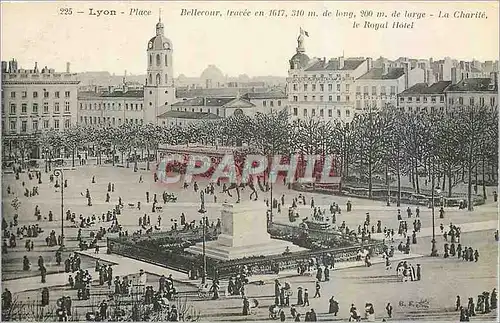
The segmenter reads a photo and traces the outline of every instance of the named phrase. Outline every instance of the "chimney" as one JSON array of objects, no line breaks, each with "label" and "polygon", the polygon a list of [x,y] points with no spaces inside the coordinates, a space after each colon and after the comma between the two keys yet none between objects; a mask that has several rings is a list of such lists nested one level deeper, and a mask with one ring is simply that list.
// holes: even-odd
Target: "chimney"
[{"label": "chimney", "polygon": [[344,68],[344,57],[342,56],[343,57],[339,57],[338,60],[338,68],[339,70]]},{"label": "chimney", "polygon": [[70,73],[70,62],[67,62],[66,65],[66,73]]},{"label": "chimney", "polygon": [[10,73],[14,72],[12,70],[12,61],[9,61],[8,64],[8,72]]},{"label": "chimney", "polygon": [[452,67],[451,70],[451,78],[452,84],[456,84],[457,82],[457,67]]},{"label": "chimney", "polygon": [[409,87],[409,65],[410,63],[405,62],[403,65],[404,71],[405,85],[405,89],[408,89]]},{"label": "chimney", "polygon": [[8,71],[7,68],[7,63],[6,61],[2,61],[1,63],[1,67],[2,73],[6,73]]},{"label": "chimney", "polygon": [[367,71],[370,71],[371,70],[373,66],[373,62],[372,58],[368,58],[366,59],[367,63]]},{"label": "chimney", "polygon": [[34,71],[34,73],[38,73],[38,69],[37,62],[35,62]]}]

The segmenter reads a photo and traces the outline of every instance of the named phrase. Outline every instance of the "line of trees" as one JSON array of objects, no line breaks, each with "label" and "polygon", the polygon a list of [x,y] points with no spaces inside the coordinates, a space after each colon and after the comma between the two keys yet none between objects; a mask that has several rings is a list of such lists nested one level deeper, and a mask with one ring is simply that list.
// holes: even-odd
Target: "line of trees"
[{"label": "line of trees", "polygon": [[[268,155],[277,154],[283,155],[298,154],[334,155],[336,162],[336,171],[345,181],[363,183],[368,186],[368,196],[372,197],[374,178],[388,182],[395,178],[400,196],[402,178],[407,177],[415,192],[422,193],[422,179],[430,182],[432,165],[440,188],[448,197],[452,196],[454,187],[460,183],[468,183],[469,208],[471,207],[473,186],[482,181],[483,195],[486,200],[486,183],[496,183],[498,164],[498,114],[486,106],[465,106],[455,108],[456,114],[408,114],[390,107],[378,112],[368,109],[367,113],[356,115],[350,123],[324,121],[316,119],[295,120],[291,122],[286,110],[252,116],[238,115],[223,119],[202,121],[184,126],[165,126],[125,124],[116,127],[97,125],[80,125],[61,131],[45,131],[39,138],[39,145],[45,158],[52,158],[64,150],[66,156],[71,156],[74,167],[76,156],[83,151],[97,158],[98,164],[102,164],[102,157],[111,155],[114,166],[116,156],[121,156],[121,162],[129,166],[132,161],[137,169],[137,151],[145,151],[148,157],[153,155],[157,157],[159,144],[188,145],[198,143],[215,146],[250,146],[254,152]],[[149,157],[146,169],[150,169]]]}]

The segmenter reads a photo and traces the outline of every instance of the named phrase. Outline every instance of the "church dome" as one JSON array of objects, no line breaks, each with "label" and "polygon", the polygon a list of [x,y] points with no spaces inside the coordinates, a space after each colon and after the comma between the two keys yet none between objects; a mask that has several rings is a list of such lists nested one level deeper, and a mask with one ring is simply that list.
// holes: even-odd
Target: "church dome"
[{"label": "church dome", "polygon": [[221,70],[214,65],[209,65],[201,74],[200,78],[204,81],[207,80],[223,81],[226,79],[225,78]]},{"label": "church dome", "polygon": [[290,60],[290,65],[292,70],[293,68],[294,70],[296,63],[298,67],[296,68],[306,68],[310,60],[308,56],[304,53],[296,53]]},{"label": "church dome", "polygon": [[154,37],[149,40],[148,45],[148,49],[153,50],[173,49],[172,46],[172,42],[167,38],[163,35],[158,35]]}]

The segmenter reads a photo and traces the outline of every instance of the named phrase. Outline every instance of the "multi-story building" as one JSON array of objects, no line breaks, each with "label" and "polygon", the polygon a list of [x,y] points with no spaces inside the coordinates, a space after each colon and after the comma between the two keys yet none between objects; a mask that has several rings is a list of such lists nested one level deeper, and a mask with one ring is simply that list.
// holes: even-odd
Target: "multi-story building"
[{"label": "multi-story building", "polygon": [[292,119],[315,118],[326,120],[338,119],[348,122],[354,117],[355,91],[355,80],[368,71],[370,68],[367,58],[347,58],[341,57],[334,59],[309,59],[305,52],[304,43],[305,34],[302,30],[297,40],[298,44],[295,55],[289,61],[290,65],[287,81],[287,91],[290,107],[290,112]]},{"label": "multi-story building", "polygon": [[444,113],[446,110],[446,96],[445,91],[447,87],[451,85],[451,81],[440,81],[430,85],[423,83],[418,83],[404,91],[398,95],[398,107],[402,112],[415,113],[438,113],[436,112]]},{"label": "multi-story building", "polygon": [[404,67],[389,67],[389,64],[383,63],[381,68],[372,68],[366,73],[359,77],[356,81],[356,103],[355,108],[356,112],[370,110],[379,110],[388,106],[397,106],[397,95],[406,89],[417,83],[424,81],[424,70],[417,67],[410,69],[408,66]]},{"label": "multi-story building", "polygon": [[183,126],[209,119],[217,119],[229,117],[233,115],[246,115],[251,116],[256,113],[256,106],[247,100],[237,96],[232,98],[221,98],[215,97],[211,98],[203,97],[184,100],[173,104],[171,110],[164,113],[159,117],[161,125],[178,125]]},{"label": "multi-story building", "polygon": [[454,113],[457,107],[468,106],[487,106],[493,111],[497,111],[498,101],[498,72],[492,72],[489,78],[471,78],[465,79],[456,84],[449,85],[445,90],[447,105],[447,109],[450,113]]},{"label": "multi-story building", "polygon": [[125,123],[136,124],[143,124],[145,119],[144,106],[144,90],[129,90],[126,86],[121,90],[116,90],[109,92],[80,91],[78,94],[78,123],[88,125],[105,125],[118,126]]},{"label": "multi-story building", "polygon": [[498,102],[498,73],[493,72],[489,78],[467,78],[454,85],[451,81],[440,81],[430,85],[423,83],[419,83],[413,86],[399,94],[398,107],[401,111],[411,113],[448,113],[452,114],[456,113],[457,108],[468,106],[485,106],[490,108],[492,112],[497,110]]},{"label": "multi-story building", "polygon": [[34,139],[34,136],[42,130],[62,130],[68,128],[77,123],[77,91],[79,82],[76,78],[76,74],[70,73],[70,66],[67,62],[67,70],[63,73],[44,67],[40,71],[36,63],[32,70],[18,68],[16,59],[9,62],[2,62],[2,135],[4,142],[23,136]]},{"label": "multi-story building", "polygon": [[270,91],[268,92],[249,92],[243,95],[242,98],[247,100],[256,106],[255,107],[254,112],[267,113],[274,111],[279,111],[283,109],[288,108],[288,96],[284,92],[280,91]]}]

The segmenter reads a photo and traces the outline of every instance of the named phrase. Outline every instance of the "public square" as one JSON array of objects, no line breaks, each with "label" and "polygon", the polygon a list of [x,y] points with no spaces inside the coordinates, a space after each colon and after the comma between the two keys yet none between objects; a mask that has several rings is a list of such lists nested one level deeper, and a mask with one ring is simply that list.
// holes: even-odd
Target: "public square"
[{"label": "public square", "polygon": [[[411,244],[411,253],[404,254],[396,250],[391,269],[386,270],[385,261],[379,256],[372,260],[373,266],[365,267],[362,261],[339,264],[330,274],[330,280],[321,282],[321,298],[313,298],[315,287],[315,275],[298,275],[296,271],[283,271],[276,275],[251,275],[245,293],[248,298],[258,300],[258,307],[252,310],[250,315],[242,315],[242,296],[226,296],[223,291],[228,284],[221,281],[221,297],[215,301],[198,294],[199,280],[189,280],[186,274],[152,264],[106,253],[106,237],[113,237],[118,233],[107,233],[104,239],[99,241],[100,251],[97,255],[93,249],[80,251],[77,238],[78,228],[64,219],[64,249],[62,253],[63,262],[73,252],[81,253],[81,269],[88,269],[93,279],[89,300],[78,300],[76,290],[69,287],[63,263],[57,267],[55,257],[58,246],[48,247],[45,238],[52,229],[59,235],[61,228],[61,190],[48,180],[51,172],[45,173],[41,166],[42,184],[38,185],[36,179],[29,180],[27,173],[21,173],[18,181],[13,174],[4,174],[2,209],[5,220],[10,223],[18,213],[18,226],[38,224],[44,231],[33,239],[34,249],[26,252],[25,240],[17,238],[17,245],[2,254],[2,285],[12,293],[13,299],[27,303],[40,301],[42,287],[49,287],[50,303],[54,305],[60,296],[71,296],[75,311],[80,315],[93,310],[114,290],[99,284],[94,268],[97,259],[101,265],[112,264],[115,276],[137,275],[142,268],[147,274],[147,284],[157,288],[159,276],[172,274],[177,291],[177,300],[187,302],[199,316],[199,320],[222,321],[269,320],[269,306],[275,303],[273,289],[275,279],[290,283],[293,291],[290,302],[295,304],[297,287],[308,288],[310,295],[310,306],[296,308],[302,315],[311,308],[315,310],[319,321],[348,320],[351,303],[363,312],[366,302],[374,305],[376,320],[436,320],[459,321],[459,312],[455,310],[455,299],[459,294],[465,307],[468,297],[475,297],[485,291],[491,292],[497,285],[498,246],[494,236],[497,225],[497,203],[493,202],[490,189],[486,204],[476,207],[472,212],[445,207],[445,218],[441,220],[436,207],[436,243],[439,257],[430,257],[432,230],[431,209],[420,206],[421,231],[417,234],[418,244]],[[64,209],[85,217],[102,214],[113,208],[121,197],[124,206],[117,218],[123,230],[130,234],[140,229],[138,218],[147,214],[155,226],[161,216],[161,231],[168,231],[183,212],[187,222],[200,220],[200,199],[192,184],[184,190],[181,183],[167,185],[153,182],[153,171],[147,171],[141,162],[137,172],[130,168],[97,165],[90,159],[88,165],[64,169],[64,176],[68,185],[64,190]],[[398,229],[397,206],[374,200],[349,198],[353,206],[352,212],[337,214],[337,225],[343,221],[352,229],[363,223],[366,212],[370,213],[372,223],[382,221],[382,227]],[[444,239],[439,228],[440,223],[447,227],[451,224],[461,226],[461,243],[479,251],[478,262],[465,261],[454,257],[443,259]],[[278,198],[285,194],[285,205],[279,214],[274,210],[274,222],[288,223],[288,207],[299,192],[288,189],[278,182],[273,188],[273,197]],[[422,280],[403,282],[396,277],[395,265],[405,259],[412,264],[421,264]],[[209,221],[217,222],[222,202],[234,203],[236,198],[220,193],[220,187],[216,187],[217,203],[208,195],[205,204]],[[304,193],[308,204],[312,197],[316,206],[327,210],[332,202],[338,203],[344,212],[348,198],[314,193]],[[89,240],[90,232],[109,226],[109,222],[99,222],[81,231],[82,240]],[[43,257],[47,271],[46,283],[40,283],[40,273],[35,264],[39,256]],[[152,203],[146,202],[146,192],[150,193],[150,200],[156,193],[163,210],[151,213]],[[336,317],[328,313],[328,300],[332,295],[339,303],[339,311]],[[496,310],[488,314],[474,316],[471,320],[496,321]],[[176,194],[177,202],[162,203],[161,196],[164,191]],[[311,217],[312,208],[308,205],[297,207],[301,218]],[[23,197],[25,187],[29,189],[39,185],[39,196]],[[27,272],[23,270],[23,256],[28,256],[32,266]],[[262,203],[269,198],[269,192],[259,192],[259,200],[253,203]],[[92,206],[88,206],[84,195],[87,188],[92,196]],[[114,184],[114,191],[110,193],[110,202],[105,202],[109,183]],[[385,308],[388,302],[393,306],[392,318],[388,318]],[[38,222],[34,215],[37,204],[43,218]],[[11,204],[16,196],[20,202],[17,212]],[[288,308],[284,308],[287,322],[293,320]],[[399,208],[405,219],[407,205],[402,204]],[[394,243],[388,243],[396,247],[402,238],[396,234]],[[249,191],[243,190],[242,200],[248,200]],[[208,183],[201,180],[198,185],[203,189]],[[48,221],[49,210],[53,212],[53,221]],[[373,234],[374,239],[383,239],[380,234]],[[141,211],[137,207],[137,202],[141,202]],[[12,193],[7,195],[7,186]]]}]

